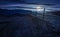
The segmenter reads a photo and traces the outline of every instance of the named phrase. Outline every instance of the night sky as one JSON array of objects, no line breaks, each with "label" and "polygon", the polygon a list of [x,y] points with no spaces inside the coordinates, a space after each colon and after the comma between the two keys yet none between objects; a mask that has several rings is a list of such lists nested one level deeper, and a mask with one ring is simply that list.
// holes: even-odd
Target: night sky
[{"label": "night sky", "polygon": [[43,4],[48,3],[59,4],[60,4],[60,0],[26,0],[29,2],[37,2]]},{"label": "night sky", "polygon": [[[16,6],[19,6],[20,7],[20,4],[22,7],[25,6],[25,7],[31,7],[32,8],[32,7],[36,7],[37,5],[35,6],[35,5],[30,5],[30,4],[28,5],[28,3],[34,4],[32,3],[39,4],[39,5],[43,5],[43,4],[56,4],[55,5],[51,7],[49,6],[49,9],[52,9],[52,10],[60,10],[60,0],[0,0],[0,5],[2,4],[8,4],[9,6],[12,6],[13,3],[14,7],[18,8]],[[47,6],[43,6],[43,9],[45,7],[47,9]],[[24,5],[21,5],[22,2]],[[30,10],[30,9],[26,9],[26,10]],[[25,5],[27,3],[27,5]],[[6,5],[6,6],[8,6]],[[2,1],[2,2],[1,2]],[[1,7],[1,6],[0,6]],[[25,8],[24,8],[25,9]],[[53,8],[53,9],[52,8]],[[32,10],[32,9],[31,9]]]},{"label": "night sky", "polygon": [[43,4],[48,3],[59,4],[60,4],[60,0],[0,0],[1,1],[8,1],[17,2],[21,2],[19,3],[23,2],[24,4],[24,1],[30,3],[38,3]]}]

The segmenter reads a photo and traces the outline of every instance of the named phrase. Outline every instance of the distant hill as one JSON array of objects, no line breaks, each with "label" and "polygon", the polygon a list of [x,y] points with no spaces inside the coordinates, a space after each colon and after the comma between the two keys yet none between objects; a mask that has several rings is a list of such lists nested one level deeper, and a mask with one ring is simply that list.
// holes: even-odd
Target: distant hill
[{"label": "distant hill", "polygon": [[23,15],[27,14],[31,14],[32,12],[31,11],[23,10],[10,10],[4,9],[0,9],[0,15],[11,15],[15,14],[13,15],[17,14],[15,15],[20,14],[25,14]]},{"label": "distant hill", "polygon": [[58,16],[60,16],[60,11],[55,11],[51,12],[47,12]]}]

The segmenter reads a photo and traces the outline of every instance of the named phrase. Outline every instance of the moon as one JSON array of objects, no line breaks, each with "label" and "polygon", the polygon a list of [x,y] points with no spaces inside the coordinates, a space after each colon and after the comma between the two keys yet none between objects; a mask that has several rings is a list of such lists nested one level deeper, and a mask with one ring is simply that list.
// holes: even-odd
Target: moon
[{"label": "moon", "polygon": [[43,8],[39,6],[37,6],[36,9],[37,12],[43,11]]}]

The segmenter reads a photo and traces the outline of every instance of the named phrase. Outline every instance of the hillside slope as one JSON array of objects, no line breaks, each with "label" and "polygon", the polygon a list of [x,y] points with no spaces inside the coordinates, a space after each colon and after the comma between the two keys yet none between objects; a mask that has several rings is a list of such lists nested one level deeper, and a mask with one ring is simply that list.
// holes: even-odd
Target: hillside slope
[{"label": "hillside slope", "polygon": [[54,31],[54,28],[51,23],[45,21],[37,18],[30,15],[22,16],[23,17],[19,16],[21,15],[17,16],[17,13],[16,16],[13,16],[13,15],[9,17],[5,16],[0,16],[0,22],[1,26],[0,29],[1,27],[0,32],[0,37],[47,37],[54,36],[54,37],[59,35],[56,34],[60,31],[55,32],[57,31]]}]

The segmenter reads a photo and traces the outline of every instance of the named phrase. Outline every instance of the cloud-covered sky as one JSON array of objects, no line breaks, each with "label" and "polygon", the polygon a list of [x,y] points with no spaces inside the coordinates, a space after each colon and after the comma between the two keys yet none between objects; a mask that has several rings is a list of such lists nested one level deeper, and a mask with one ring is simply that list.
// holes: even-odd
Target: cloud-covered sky
[{"label": "cloud-covered sky", "polygon": [[29,2],[32,3],[42,3],[40,4],[51,3],[56,4],[60,4],[60,0],[26,0],[29,4]]},{"label": "cloud-covered sky", "polygon": [[[35,5],[30,5],[30,4],[24,5],[25,4],[25,2],[27,3],[37,3],[37,4],[58,4],[48,8],[47,8],[47,6],[43,6],[43,9],[45,7],[46,9],[52,9],[52,10],[60,10],[60,0],[24,0],[25,2],[23,2],[24,3],[23,6],[31,7],[32,8],[32,7],[35,7]],[[6,3],[6,4],[8,4],[9,6],[13,6],[16,7],[17,6],[23,5],[20,3],[21,1],[20,2],[15,2],[15,1],[12,2],[12,0],[10,0],[10,2],[8,2],[8,1],[6,2],[6,1],[5,2],[2,2],[2,3],[4,3],[4,4]],[[28,9],[28,10],[32,10],[32,9]],[[5,5],[4,6],[5,7]],[[0,3],[1,3],[1,2]],[[6,6],[7,6],[7,5]],[[37,5],[36,5],[37,6]],[[1,6],[0,6],[1,7]],[[25,8],[24,8],[25,9]]]},{"label": "cloud-covered sky", "polygon": [[[56,4],[60,4],[60,0],[21,0],[23,1],[19,0],[9,0],[8,1],[19,2],[23,2],[24,4],[24,1],[28,3],[37,3],[41,4],[50,3]],[[7,0],[0,0],[1,1],[7,1]]]}]

